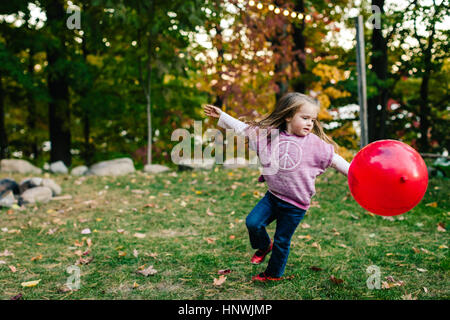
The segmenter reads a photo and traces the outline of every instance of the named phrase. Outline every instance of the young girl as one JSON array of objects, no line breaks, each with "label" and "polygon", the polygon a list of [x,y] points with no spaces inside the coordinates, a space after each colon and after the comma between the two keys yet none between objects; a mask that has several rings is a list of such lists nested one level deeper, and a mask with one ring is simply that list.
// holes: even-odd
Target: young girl
[{"label": "young girl", "polygon": [[[269,170],[264,171],[260,181],[267,181],[268,191],[246,218],[246,223],[252,248],[258,249],[251,259],[251,263],[256,264],[262,263],[268,253],[272,251],[272,255],[264,272],[252,277],[253,281],[281,280],[288,258],[291,238],[310,205],[311,198],[315,193],[315,178],[331,166],[346,176],[348,172],[349,163],[334,152],[337,146],[324,132],[317,118],[320,107],[317,101],[305,95],[296,92],[284,95],[278,102],[274,111],[259,122],[252,122],[248,125],[234,118],[212,105],[205,105],[204,110],[206,115],[215,118],[219,118],[218,125],[224,128],[233,129],[249,138],[249,147],[255,150],[260,160],[267,160],[267,150],[274,150],[274,146],[278,150],[276,165]],[[276,219],[277,221],[273,243],[266,231],[266,226]],[[261,134],[262,129],[277,129],[279,134],[274,137]],[[267,163],[272,164],[269,160],[262,168],[267,170]]]}]

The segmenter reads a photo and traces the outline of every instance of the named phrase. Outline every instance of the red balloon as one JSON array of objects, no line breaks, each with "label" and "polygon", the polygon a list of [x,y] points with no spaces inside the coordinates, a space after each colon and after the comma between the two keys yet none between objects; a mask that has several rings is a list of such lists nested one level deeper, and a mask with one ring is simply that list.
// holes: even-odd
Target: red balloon
[{"label": "red balloon", "polygon": [[348,182],[351,193],[357,203],[370,212],[383,216],[392,216],[401,214],[410,210],[420,202],[426,191],[428,183],[428,173],[426,165],[421,156],[413,148],[402,142],[393,140],[381,140],[369,144],[359,151],[351,162],[348,174]]}]

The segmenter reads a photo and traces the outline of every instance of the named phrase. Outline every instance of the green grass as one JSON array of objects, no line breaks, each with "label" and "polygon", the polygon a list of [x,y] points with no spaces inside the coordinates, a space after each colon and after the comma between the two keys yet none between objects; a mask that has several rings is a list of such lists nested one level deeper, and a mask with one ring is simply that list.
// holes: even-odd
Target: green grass
[{"label": "green grass", "polygon": [[[344,177],[330,169],[316,181],[317,194],[313,199],[320,205],[310,208],[303,221],[311,228],[298,227],[294,235],[285,275],[295,277],[281,282],[264,284],[251,282],[251,276],[264,270],[268,259],[258,267],[248,263],[252,254],[244,219],[266,191],[266,185],[257,182],[258,170],[240,169],[235,171],[218,170],[210,172],[184,172],[149,175],[141,172],[123,177],[76,177],[61,175],[52,177],[63,187],[63,194],[73,195],[72,200],[56,201],[27,207],[24,211],[1,209],[0,214],[0,226],[4,231],[0,231],[0,255],[6,249],[15,255],[0,257],[5,263],[0,265],[0,299],[9,299],[21,292],[24,299],[401,299],[408,296],[419,299],[449,299],[449,261],[448,253],[449,239],[448,232],[438,232],[437,225],[441,222],[448,226],[449,212],[449,180],[431,178],[426,196],[420,204],[410,212],[390,220],[368,214],[350,197],[346,198],[348,188]],[[76,250],[88,251],[93,262],[81,266],[81,288],[75,291],[61,291],[69,275],[65,269],[77,262]],[[390,289],[370,290],[365,283],[369,275],[366,270],[369,265],[377,265],[381,271],[381,282],[389,275],[405,284]],[[219,269],[232,269],[225,282],[220,287],[213,284]],[[157,274],[146,277],[136,273],[139,267],[151,265],[157,270]],[[20,283],[40,279],[40,283],[35,287],[23,288]],[[331,275],[344,281],[337,285],[329,279]],[[272,237],[275,228],[275,222],[267,228]],[[88,227],[93,233],[85,235],[80,233]],[[17,182],[26,176],[11,175]],[[89,249],[84,239],[91,238],[92,244]],[[312,271],[311,266],[320,267],[322,271]],[[135,233],[145,234],[144,238],[134,237]],[[13,273],[8,266],[13,266],[18,270]],[[208,243],[207,238],[215,239],[214,243]],[[426,205],[437,201],[436,207]],[[132,255],[135,248],[139,257]],[[321,245],[319,249],[313,243]]]}]

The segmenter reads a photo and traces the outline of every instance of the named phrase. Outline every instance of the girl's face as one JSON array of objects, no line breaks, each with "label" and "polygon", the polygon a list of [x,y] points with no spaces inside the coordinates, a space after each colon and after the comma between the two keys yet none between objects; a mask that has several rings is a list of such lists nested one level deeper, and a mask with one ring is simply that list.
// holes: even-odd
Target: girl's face
[{"label": "girl's face", "polygon": [[306,103],[301,107],[299,111],[296,112],[294,116],[290,118],[286,118],[286,126],[288,134],[294,134],[298,136],[305,136],[311,132],[313,128],[314,124],[314,120],[317,119],[318,107],[310,103]]}]

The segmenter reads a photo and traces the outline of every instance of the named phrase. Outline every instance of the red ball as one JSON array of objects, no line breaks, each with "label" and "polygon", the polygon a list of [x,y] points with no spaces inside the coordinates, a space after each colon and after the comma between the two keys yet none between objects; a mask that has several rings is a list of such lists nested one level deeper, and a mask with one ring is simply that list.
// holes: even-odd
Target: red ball
[{"label": "red ball", "polygon": [[351,163],[348,174],[348,182],[351,193],[357,203],[370,212],[383,216],[392,216],[404,213],[415,207],[422,199],[426,191],[428,183],[428,174],[426,165],[420,154],[411,147],[406,144],[399,141],[391,140],[381,140],[369,144],[359,151]]}]

